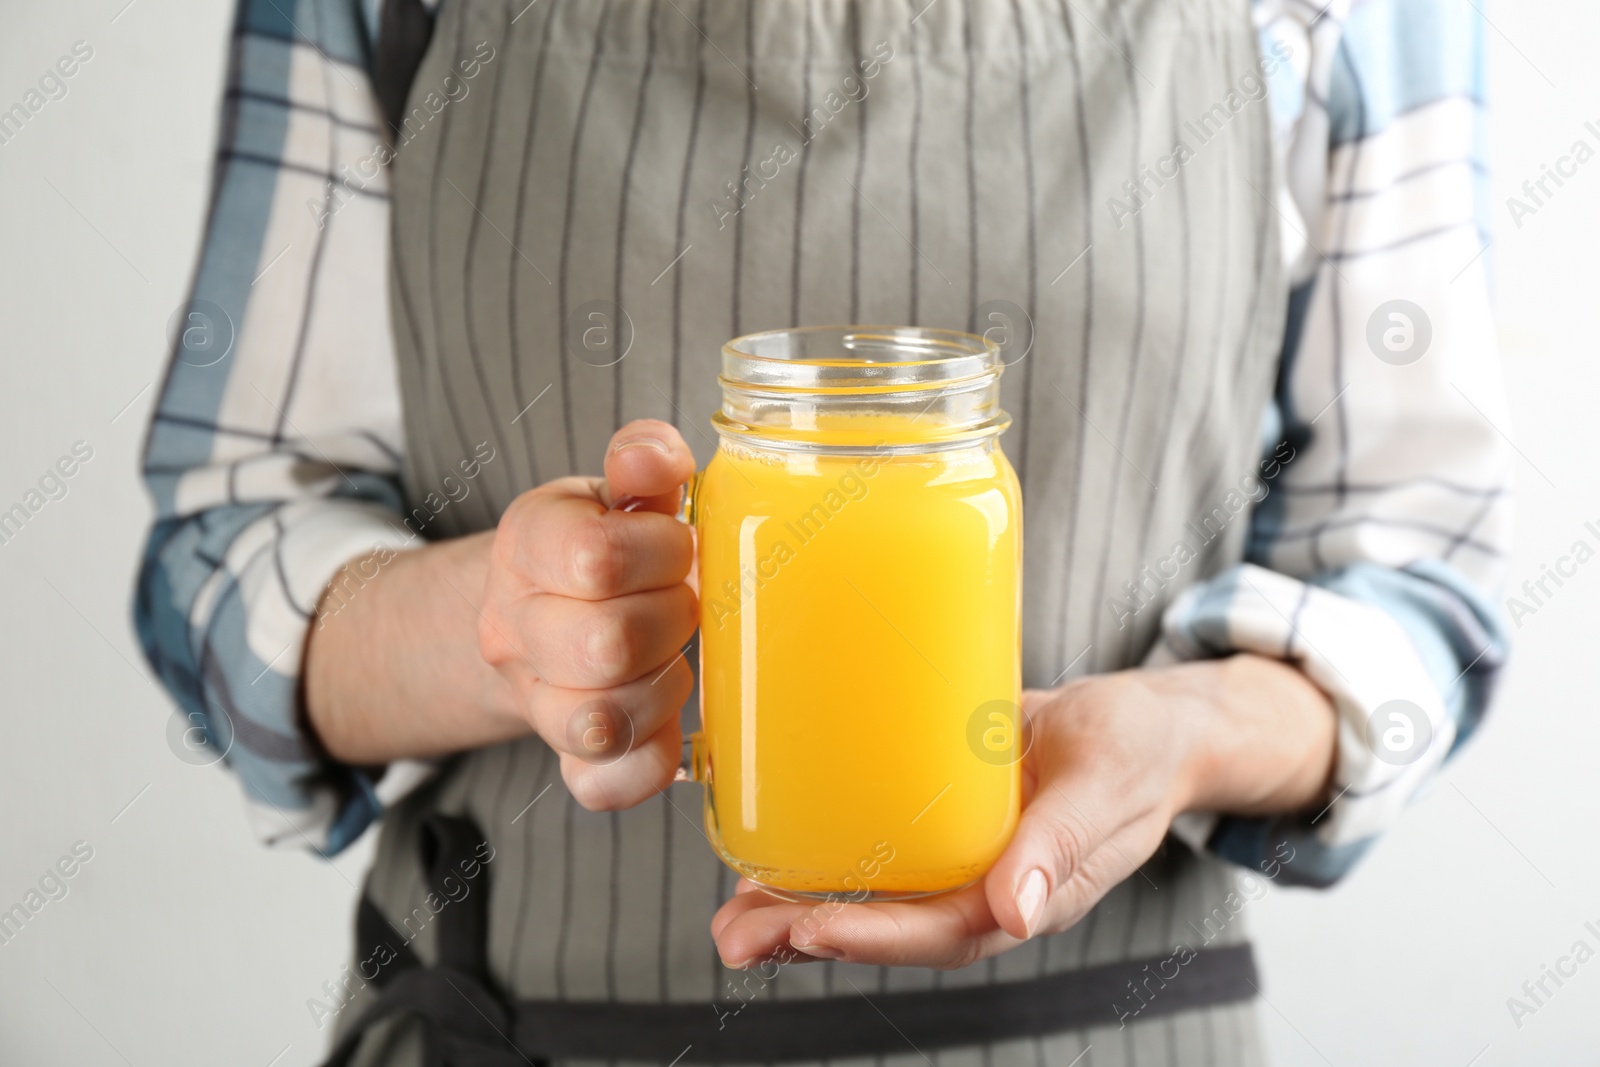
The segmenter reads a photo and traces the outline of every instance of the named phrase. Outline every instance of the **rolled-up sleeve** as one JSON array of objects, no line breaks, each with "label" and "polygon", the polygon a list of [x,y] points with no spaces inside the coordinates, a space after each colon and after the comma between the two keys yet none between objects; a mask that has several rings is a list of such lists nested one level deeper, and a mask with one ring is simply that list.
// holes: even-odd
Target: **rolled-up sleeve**
[{"label": "rolled-up sleeve", "polygon": [[1310,114],[1285,145],[1285,250],[1299,267],[1261,477],[1268,493],[1255,505],[1246,562],[1186,592],[1167,611],[1153,663],[1250,652],[1294,662],[1329,696],[1338,713],[1338,752],[1333,783],[1320,810],[1269,819],[1190,813],[1173,827],[1180,837],[1238,864],[1281,871],[1283,881],[1325,886],[1345,874],[1480,723],[1507,655],[1507,634],[1495,601],[1503,585],[1511,526],[1509,484],[1514,456],[1490,310],[1481,19],[1470,8],[1424,0],[1335,4],[1299,30],[1309,87],[1303,103]]},{"label": "rolled-up sleeve", "polygon": [[334,853],[356,838],[414,769],[343,766],[321,752],[303,714],[299,670],[318,599],[347,563],[381,549],[398,551],[418,542],[401,519],[399,400],[387,316],[385,179],[376,154],[384,139],[367,70],[367,40],[356,0],[244,0],[238,6],[209,217],[190,299],[173,318],[173,353],[148,433],[143,475],[157,509],[137,584],[134,619],[145,653],[187,720],[184,755],[197,763],[224,761],[241,779],[258,836],[270,843]]}]

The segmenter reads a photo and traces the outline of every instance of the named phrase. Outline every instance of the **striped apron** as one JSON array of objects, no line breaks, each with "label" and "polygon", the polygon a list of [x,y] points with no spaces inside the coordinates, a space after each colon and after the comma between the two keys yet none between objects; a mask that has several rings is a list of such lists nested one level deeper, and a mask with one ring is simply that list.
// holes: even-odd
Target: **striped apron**
[{"label": "striped apron", "polygon": [[[476,492],[430,525],[448,536],[489,528],[516,495],[558,475],[599,472],[609,436],[630,418],[674,421],[703,464],[712,455],[720,343],[757,329],[842,322],[913,324],[993,333],[1007,348],[1002,402],[1016,421],[1002,442],[1022,481],[1027,519],[1023,679],[1031,687],[1139,663],[1156,639],[1164,599],[1241,558],[1243,526],[1236,523],[1132,617],[1108,607],[1147,562],[1166,553],[1205,502],[1254,468],[1261,417],[1275,377],[1286,295],[1269,192],[1276,186],[1265,103],[1242,91],[1258,66],[1245,0],[448,0],[410,86],[409,109],[445,92],[463,60],[482,64],[470,88],[406,139],[392,168],[392,307],[407,441],[406,490],[420,502],[485,441],[501,458],[483,467]],[[626,812],[590,813],[571,800],[548,747],[530,739],[464,754],[385,817],[358,924],[354,998],[341,1012],[338,1062],[360,1064],[823,1062],[881,1067],[1257,1063],[1252,965],[1233,873],[1172,840],[1072,929],[954,972],[823,963],[739,974],[720,966],[707,924],[734,884],[702,836],[699,785],[681,784]]]}]

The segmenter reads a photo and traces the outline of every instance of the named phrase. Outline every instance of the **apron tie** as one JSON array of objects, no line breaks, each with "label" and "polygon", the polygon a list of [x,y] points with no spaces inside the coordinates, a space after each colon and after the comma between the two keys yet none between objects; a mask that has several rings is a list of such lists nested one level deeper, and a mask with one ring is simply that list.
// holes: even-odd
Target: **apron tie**
[{"label": "apron tie", "polygon": [[[422,1026],[424,1067],[524,1067],[532,1061],[511,1042],[512,1012],[487,971],[487,950],[489,871],[477,852],[487,839],[471,818],[434,813],[421,823],[420,853],[429,890],[449,902],[437,914],[438,963],[427,967],[408,943],[401,946],[370,981],[380,990],[377,1001],[364,1010],[337,1044],[323,1067],[348,1067],[364,1035],[377,1023],[400,1015],[415,1018]],[[358,945],[389,943],[393,927],[365,893],[357,911]],[[481,883],[459,898],[450,895],[450,878],[459,886],[461,873],[471,864],[478,864]]]}]

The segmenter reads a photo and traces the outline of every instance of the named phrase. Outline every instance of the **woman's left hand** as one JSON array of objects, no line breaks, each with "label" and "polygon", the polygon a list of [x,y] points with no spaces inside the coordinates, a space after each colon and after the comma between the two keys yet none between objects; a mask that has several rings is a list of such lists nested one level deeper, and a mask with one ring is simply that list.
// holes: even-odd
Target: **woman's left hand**
[{"label": "woman's left hand", "polygon": [[843,959],[850,962],[952,969],[1006,951],[1032,936],[1066,930],[1156,851],[1176,814],[1193,809],[1259,812],[1294,810],[1315,801],[1326,787],[1334,750],[1334,718],[1327,698],[1292,667],[1250,655],[1091,677],[1052,691],[1027,691],[1022,705],[1033,735],[1023,768],[1024,809],[1013,839],[982,881],[959,891],[919,901],[828,904],[783,902],[744,882],[713,918],[711,929],[724,964],[742,968],[763,960]]}]

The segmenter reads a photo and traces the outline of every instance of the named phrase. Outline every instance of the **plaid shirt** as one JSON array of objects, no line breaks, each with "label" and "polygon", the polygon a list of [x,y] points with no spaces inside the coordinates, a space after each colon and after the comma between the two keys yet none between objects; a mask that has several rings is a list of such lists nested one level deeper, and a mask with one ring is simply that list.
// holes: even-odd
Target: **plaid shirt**
[{"label": "plaid shirt", "polygon": [[[1267,85],[1282,184],[1258,191],[1284,218],[1282,254],[1294,280],[1278,384],[1263,430],[1263,463],[1191,523],[1195,535],[1249,508],[1247,561],[1186,590],[1166,612],[1152,664],[1250,651],[1296,663],[1335,703],[1339,719],[1336,777],[1325,811],[1263,820],[1187,813],[1174,828],[1189,843],[1253,868],[1296,851],[1289,878],[1326,884],[1345,872],[1480,722],[1507,647],[1494,599],[1502,582],[1510,529],[1508,421],[1489,306],[1483,20],[1459,0],[1257,0],[1253,7],[1264,54],[1287,56]],[[399,398],[388,316],[386,175],[372,163],[385,139],[368,69],[380,0],[240,0],[211,208],[185,334],[169,368],[150,430],[144,473],[157,510],[138,584],[136,622],[146,653],[179,704],[241,778],[256,829],[267,842],[338,852],[431,769],[422,763],[356,768],[328,758],[307,728],[299,681],[308,625],[321,592],[345,563],[382,545],[397,550],[420,543],[401,523]],[[1122,621],[1185,562],[1176,545],[1103,605]]]}]

